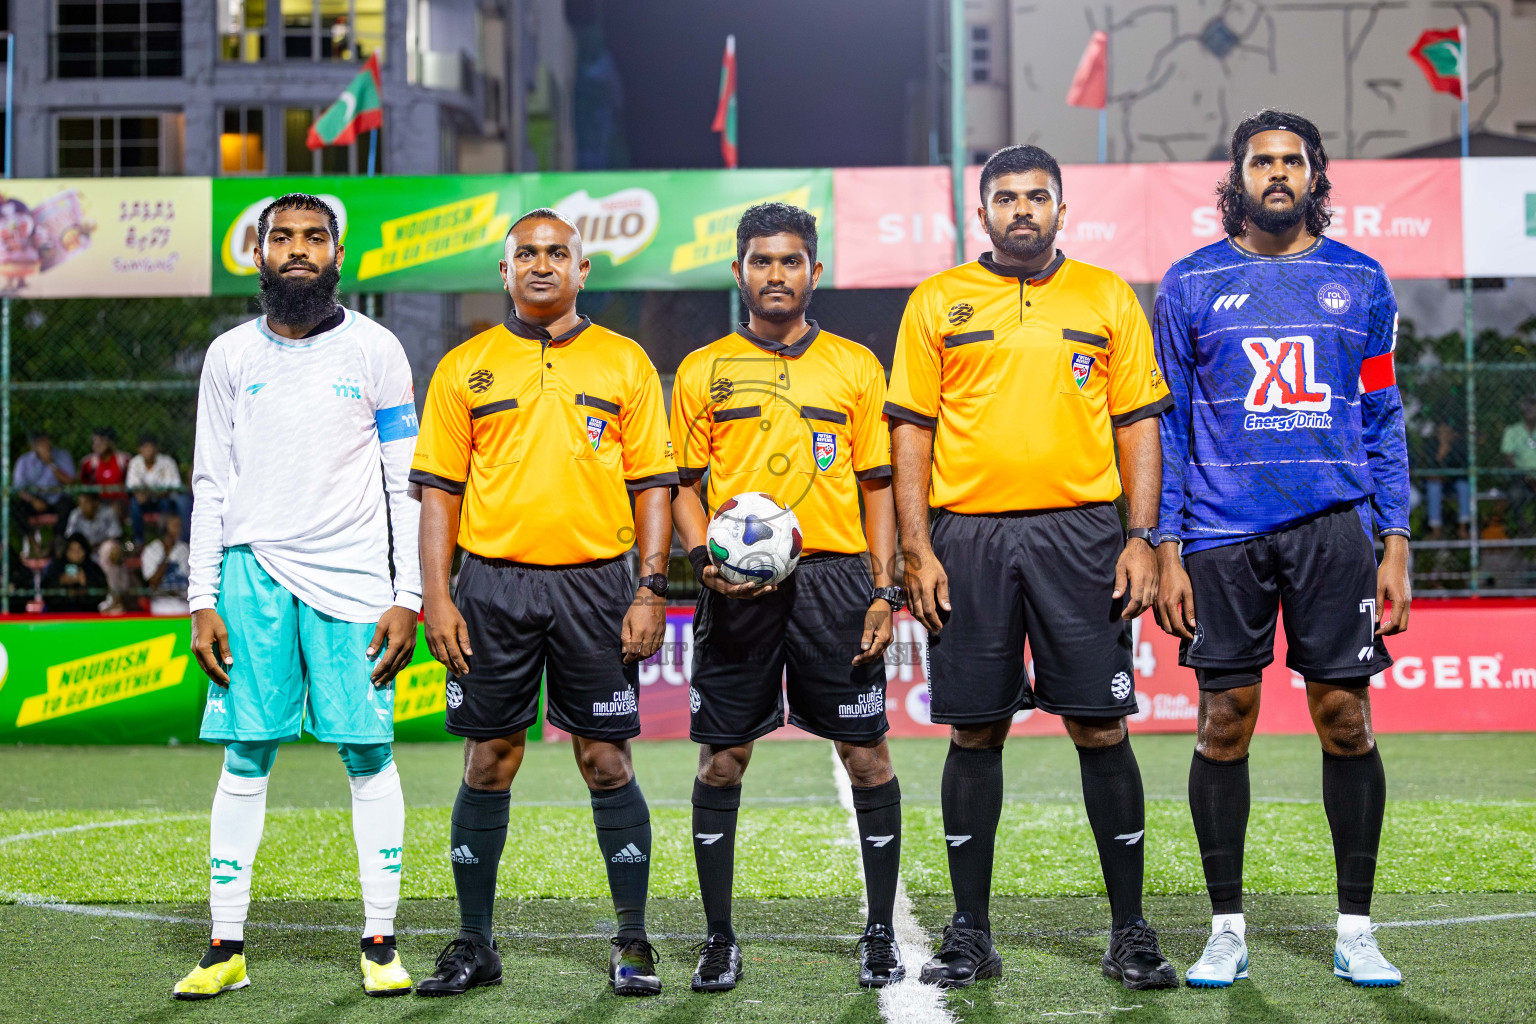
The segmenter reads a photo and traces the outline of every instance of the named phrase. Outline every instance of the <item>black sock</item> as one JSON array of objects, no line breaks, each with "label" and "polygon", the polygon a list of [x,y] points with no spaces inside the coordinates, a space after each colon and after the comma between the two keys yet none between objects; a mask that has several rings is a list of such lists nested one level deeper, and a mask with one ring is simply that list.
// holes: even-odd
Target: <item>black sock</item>
[{"label": "black sock", "polygon": [[1250,811],[1250,782],[1247,755],[1235,761],[1220,761],[1209,758],[1196,751],[1193,756],[1188,783],[1189,802],[1211,903],[1213,915],[1243,913],[1242,874],[1246,830]]},{"label": "black sock", "polygon": [[591,790],[591,801],[599,846],[605,861],[618,924],[618,935],[622,937],[644,937],[652,837],[648,807],[637,780],[632,778],[625,785],[613,790]]},{"label": "black sock", "polygon": [[380,936],[366,936],[362,938],[360,944],[363,954],[371,961],[381,965],[390,963],[395,958],[397,945],[395,934]]},{"label": "black sock", "polygon": [[1369,915],[1386,795],[1384,771],[1378,748],[1374,746],[1366,755],[1336,756],[1323,752],[1323,799],[1333,838],[1338,879],[1338,909],[1341,914]]},{"label": "black sock", "polygon": [[886,783],[868,788],[852,787],[852,794],[861,843],[861,849],[869,907],[867,924],[891,927],[899,870],[901,835],[901,798],[898,780],[894,777]]},{"label": "black sock", "polygon": [[1086,812],[1094,833],[1111,907],[1113,928],[1119,928],[1142,916],[1145,814],[1143,787],[1138,765],[1127,737],[1115,745],[1095,748],[1078,747]]},{"label": "black sock", "polygon": [[731,918],[735,836],[742,787],[713,787],[695,779],[692,798],[695,860],[709,935],[719,933],[735,940]]},{"label": "black sock", "polygon": [[1002,748],[966,749],[951,742],[942,775],[941,802],[949,867],[957,914],[969,917],[972,927],[990,932],[989,905],[996,835],[1003,799]]},{"label": "black sock", "polygon": [[493,915],[497,874],[501,855],[505,844],[510,802],[510,790],[488,791],[474,789],[462,782],[452,811],[450,833],[450,855],[461,917],[461,936],[486,944],[493,942]]},{"label": "black sock", "polygon": [[200,967],[206,968],[231,959],[234,955],[243,953],[244,945],[243,940],[210,940],[209,948],[199,962]]}]

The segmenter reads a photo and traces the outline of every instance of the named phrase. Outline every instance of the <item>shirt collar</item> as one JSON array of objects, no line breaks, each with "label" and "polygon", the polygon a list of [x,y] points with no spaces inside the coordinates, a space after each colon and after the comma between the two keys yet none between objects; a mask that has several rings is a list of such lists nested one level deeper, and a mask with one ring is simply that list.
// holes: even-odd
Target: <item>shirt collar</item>
[{"label": "shirt collar", "polygon": [[763,338],[751,331],[747,323],[738,324],[736,333],[765,351],[788,358],[795,358],[803,354],[818,337],[820,329],[818,323],[814,320],[807,319],[808,331],[792,343],[782,343]]},{"label": "shirt collar", "polygon": [[1238,243],[1232,236],[1228,236],[1226,240],[1230,249],[1248,259],[1273,262],[1281,262],[1295,260],[1314,254],[1323,243],[1325,235],[1318,235],[1312,244],[1299,252],[1280,255],[1269,255],[1257,253],[1247,249]]},{"label": "shirt collar", "polygon": [[[1021,279],[1018,268],[1000,264],[995,260],[991,251],[980,254],[977,262],[985,269],[997,276],[1015,280]],[[1036,274],[1024,279],[1033,284],[1043,283],[1054,275],[1064,263],[1066,258],[1062,250],[1056,249],[1054,257],[1048,265]]]},{"label": "shirt collar", "polygon": [[300,340],[310,339],[340,327],[345,322],[345,310],[339,304],[331,314],[304,334]]},{"label": "shirt collar", "polygon": [[509,332],[516,336],[527,339],[558,344],[571,340],[591,326],[591,319],[584,315],[580,316],[577,325],[559,336],[552,336],[548,329],[528,322],[519,317],[515,308],[508,314],[504,325]]}]

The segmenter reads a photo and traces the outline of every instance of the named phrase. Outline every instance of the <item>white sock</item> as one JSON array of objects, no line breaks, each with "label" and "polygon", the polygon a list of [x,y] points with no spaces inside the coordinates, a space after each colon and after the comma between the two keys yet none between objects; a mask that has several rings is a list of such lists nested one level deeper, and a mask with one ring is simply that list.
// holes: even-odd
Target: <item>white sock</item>
[{"label": "white sock", "polygon": [[1246,931],[1246,921],[1243,913],[1212,915],[1212,935],[1218,934],[1224,930],[1231,930],[1239,937],[1245,939]]},{"label": "white sock", "polygon": [[264,827],[268,778],[244,778],[223,770],[220,777],[211,812],[209,853],[212,938],[218,940],[243,941],[243,929],[250,901],[252,863],[257,852]]},{"label": "white sock", "polygon": [[1346,937],[1363,932],[1371,932],[1371,921],[1369,915],[1352,915],[1340,913],[1337,919],[1337,931],[1340,938]]},{"label": "white sock", "polygon": [[392,762],[375,775],[349,778],[352,794],[353,828],[358,854],[360,883],[365,912],[364,937],[394,934],[394,921],[399,901],[405,815],[402,790],[396,765]]}]

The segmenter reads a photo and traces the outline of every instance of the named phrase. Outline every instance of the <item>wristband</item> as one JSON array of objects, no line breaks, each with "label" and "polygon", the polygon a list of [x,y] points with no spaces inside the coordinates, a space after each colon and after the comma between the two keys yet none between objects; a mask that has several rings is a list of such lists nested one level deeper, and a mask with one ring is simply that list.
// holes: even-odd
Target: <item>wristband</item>
[{"label": "wristband", "polygon": [[702,585],[704,569],[710,564],[710,559],[705,545],[699,545],[689,551],[687,557],[693,568],[696,580]]}]

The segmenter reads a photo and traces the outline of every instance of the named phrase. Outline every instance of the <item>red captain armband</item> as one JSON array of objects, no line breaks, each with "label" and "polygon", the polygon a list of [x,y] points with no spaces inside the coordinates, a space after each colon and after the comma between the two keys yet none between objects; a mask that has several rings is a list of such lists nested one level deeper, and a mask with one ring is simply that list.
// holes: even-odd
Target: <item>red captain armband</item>
[{"label": "red captain armband", "polygon": [[1360,375],[1361,394],[1368,393],[1396,386],[1393,354],[1389,352],[1384,354],[1364,359],[1361,364]]}]

